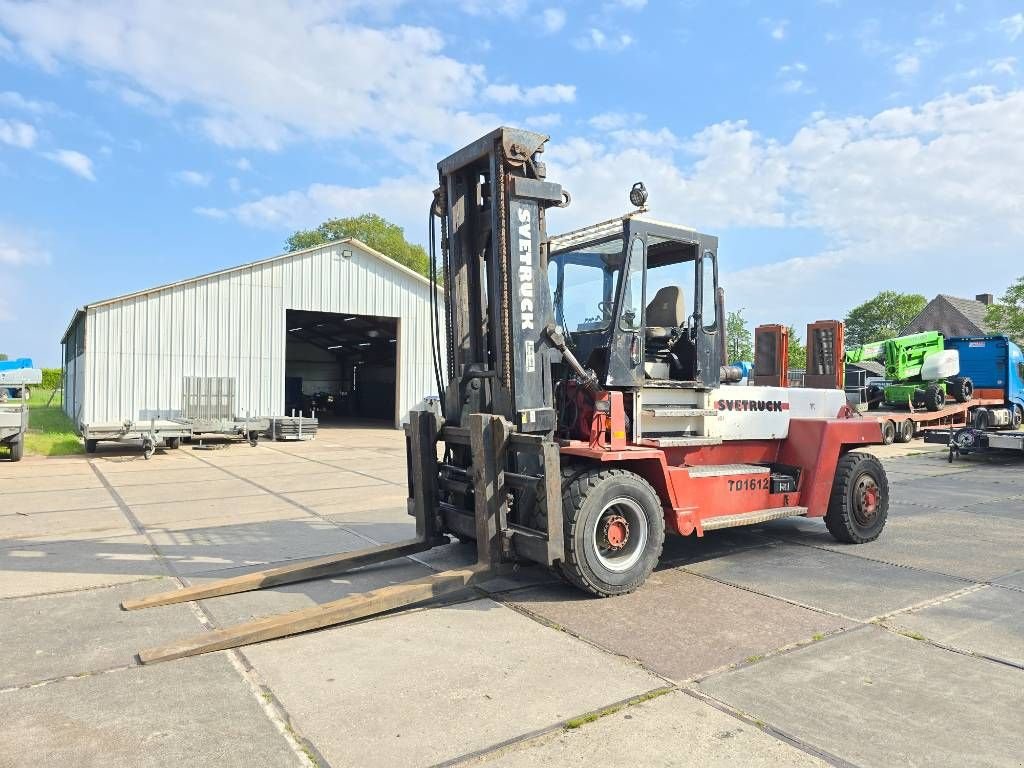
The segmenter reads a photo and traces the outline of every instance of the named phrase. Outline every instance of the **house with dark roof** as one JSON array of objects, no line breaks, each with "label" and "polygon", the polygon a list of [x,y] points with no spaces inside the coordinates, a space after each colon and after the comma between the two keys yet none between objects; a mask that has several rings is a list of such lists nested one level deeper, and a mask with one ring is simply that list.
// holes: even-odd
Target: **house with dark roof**
[{"label": "house with dark roof", "polygon": [[988,335],[994,331],[985,322],[987,310],[994,300],[993,294],[978,294],[974,300],[939,294],[901,331],[903,335],[928,331],[938,331],[947,337]]}]

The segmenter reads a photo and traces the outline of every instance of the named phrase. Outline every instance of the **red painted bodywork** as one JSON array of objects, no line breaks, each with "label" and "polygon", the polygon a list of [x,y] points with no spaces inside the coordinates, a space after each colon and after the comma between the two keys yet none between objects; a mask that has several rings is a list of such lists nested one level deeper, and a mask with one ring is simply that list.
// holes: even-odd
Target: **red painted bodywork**
[{"label": "red painted bodywork", "polygon": [[[675,533],[704,535],[702,521],[714,517],[791,506],[808,507],[807,517],[822,517],[827,510],[837,463],[842,454],[855,447],[882,443],[881,426],[878,420],[859,418],[813,419],[791,419],[788,437],[776,440],[729,441],[718,445],[669,448],[660,448],[648,445],[628,445],[623,448],[574,440],[563,442],[561,454],[622,466],[643,476],[658,492],[664,507],[667,528]],[[691,477],[688,468],[696,466],[734,464],[776,464],[798,467],[801,471],[796,493],[771,494],[765,486],[766,474],[741,474],[707,477]]]}]

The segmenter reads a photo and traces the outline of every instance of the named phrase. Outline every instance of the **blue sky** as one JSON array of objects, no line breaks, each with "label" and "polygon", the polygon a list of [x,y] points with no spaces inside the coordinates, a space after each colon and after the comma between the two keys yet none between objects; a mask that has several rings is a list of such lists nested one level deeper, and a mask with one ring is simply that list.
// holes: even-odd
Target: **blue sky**
[{"label": "blue sky", "polygon": [[604,2],[336,0],[27,2],[0,0],[0,351],[57,365],[60,337],[77,305],[277,254],[289,232],[327,218],[375,211],[403,225],[410,239],[422,242],[437,159],[502,122],[549,132],[548,175],[571,191],[574,205],[550,216],[553,232],[624,212],[631,183],[642,178],[650,189],[652,215],[718,234],[726,302],[753,322],[794,323],[843,316],[849,308],[882,289],[965,295],[1001,291],[1024,270],[1021,244],[1024,233],[1024,2],[729,2],[614,0]]}]

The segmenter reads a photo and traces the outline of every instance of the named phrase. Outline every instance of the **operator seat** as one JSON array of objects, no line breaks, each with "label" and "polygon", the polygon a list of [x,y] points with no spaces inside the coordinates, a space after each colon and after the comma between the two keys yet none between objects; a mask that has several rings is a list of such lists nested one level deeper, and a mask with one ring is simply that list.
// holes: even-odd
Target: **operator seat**
[{"label": "operator seat", "polygon": [[645,336],[648,341],[668,341],[678,332],[685,322],[685,307],[682,289],[678,286],[666,286],[659,289],[646,309],[646,319]]}]

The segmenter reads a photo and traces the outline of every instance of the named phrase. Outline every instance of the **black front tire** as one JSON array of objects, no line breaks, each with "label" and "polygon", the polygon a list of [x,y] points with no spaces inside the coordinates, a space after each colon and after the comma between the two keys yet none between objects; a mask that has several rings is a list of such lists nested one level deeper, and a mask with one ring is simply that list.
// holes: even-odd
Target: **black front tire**
[{"label": "black front tire", "polygon": [[87,453],[91,454],[96,453],[98,444],[99,441],[94,439],[87,439],[85,442],[85,449]]},{"label": "black front tire", "polygon": [[[665,525],[661,501],[651,485],[639,475],[623,469],[588,469],[570,478],[563,485],[563,504],[566,559],[560,568],[564,578],[578,588],[601,597],[628,594],[642,585],[659,561],[665,537]],[[616,526],[615,538],[619,548],[614,548],[611,526]]]},{"label": "black front tire", "polygon": [[22,459],[24,452],[24,444],[23,439],[19,438],[10,444],[10,460],[13,462],[18,462]]},{"label": "black front tire", "polygon": [[949,380],[949,392],[958,403],[962,403],[969,402],[973,397],[974,389],[972,380],[967,377],[955,377]]},{"label": "black front tire", "polygon": [[886,473],[880,461],[872,455],[854,451],[843,455],[838,462],[825,523],[832,536],[840,542],[859,544],[872,541],[880,535],[887,518],[889,499],[889,488]]},{"label": "black front tire", "polygon": [[930,384],[924,391],[924,403],[927,410],[933,412],[940,410],[945,405],[945,393],[942,387],[937,384]]}]

